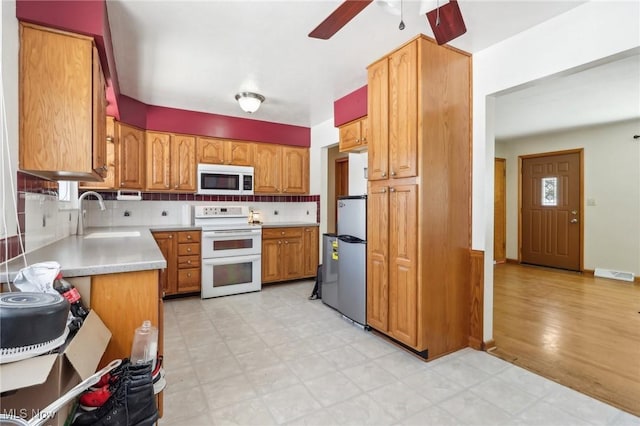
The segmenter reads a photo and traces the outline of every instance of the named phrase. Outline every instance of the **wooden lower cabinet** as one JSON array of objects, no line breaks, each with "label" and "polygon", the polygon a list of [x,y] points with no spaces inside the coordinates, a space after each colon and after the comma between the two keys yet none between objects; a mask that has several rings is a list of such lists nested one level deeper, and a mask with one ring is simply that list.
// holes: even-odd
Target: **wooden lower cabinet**
[{"label": "wooden lower cabinet", "polygon": [[[319,245],[318,234],[318,227],[313,227],[293,227],[263,228],[262,237],[262,282],[267,283],[306,278],[316,276]],[[312,263],[316,265],[313,268],[309,267]]]},{"label": "wooden lower cabinet", "polygon": [[[143,321],[150,320],[152,324],[158,328],[158,354],[163,356],[163,337],[163,307],[159,282],[159,269],[142,271],[97,275],[91,277],[90,306],[99,316],[112,335],[106,350],[101,359],[98,369],[102,368],[115,359],[130,358],[135,329],[142,325]],[[162,417],[163,397],[162,392],[157,395],[159,412]]]},{"label": "wooden lower cabinet", "polygon": [[161,272],[160,279],[161,287],[163,292],[162,297],[180,294],[199,292],[201,288],[200,231],[173,231],[169,232],[153,232],[154,237],[167,262],[167,268]]}]

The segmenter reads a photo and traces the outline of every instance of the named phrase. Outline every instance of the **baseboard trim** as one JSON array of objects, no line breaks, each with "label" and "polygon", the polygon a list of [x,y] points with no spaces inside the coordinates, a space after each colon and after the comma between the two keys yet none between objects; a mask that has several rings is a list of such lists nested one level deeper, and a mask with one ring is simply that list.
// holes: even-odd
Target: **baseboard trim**
[{"label": "baseboard trim", "polygon": [[484,342],[482,342],[482,350],[484,351],[488,351],[492,350],[496,348],[495,342],[492,338],[491,340]]},{"label": "baseboard trim", "polygon": [[480,340],[472,336],[469,336],[469,347],[476,350],[483,350],[483,342]]},{"label": "baseboard trim", "polygon": [[508,258],[506,259],[506,263],[513,264],[518,264],[520,263],[518,259],[514,259]]}]

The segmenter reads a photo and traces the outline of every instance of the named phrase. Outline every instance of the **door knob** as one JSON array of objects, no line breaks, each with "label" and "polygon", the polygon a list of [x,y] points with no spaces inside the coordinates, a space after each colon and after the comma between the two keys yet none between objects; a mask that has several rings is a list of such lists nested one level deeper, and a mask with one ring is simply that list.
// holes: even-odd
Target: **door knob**
[{"label": "door knob", "polygon": [[578,219],[576,218],[574,218],[570,220],[570,223],[577,223],[578,221]]},{"label": "door knob", "polygon": [[577,215],[578,211],[576,210],[572,210],[571,213],[573,215]]}]

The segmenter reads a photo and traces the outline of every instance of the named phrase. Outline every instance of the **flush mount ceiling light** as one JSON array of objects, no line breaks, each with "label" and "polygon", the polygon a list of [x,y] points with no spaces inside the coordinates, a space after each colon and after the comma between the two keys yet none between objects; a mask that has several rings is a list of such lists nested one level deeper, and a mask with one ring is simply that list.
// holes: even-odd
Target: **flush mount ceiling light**
[{"label": "flush mount ceiling light", "polygon": [[262,103],[266,98],[262,95],[250,92],[242,92],[235,95],[235,98],[238,102],[242,110],[249,113],[253,113],[257,111]]}]

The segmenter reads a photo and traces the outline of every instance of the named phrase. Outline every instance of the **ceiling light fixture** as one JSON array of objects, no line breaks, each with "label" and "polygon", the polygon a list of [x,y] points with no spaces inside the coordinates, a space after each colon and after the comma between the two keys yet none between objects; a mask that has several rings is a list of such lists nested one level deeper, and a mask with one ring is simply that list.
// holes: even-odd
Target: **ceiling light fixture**
[{"label": "ceiling light fixture", "polygon": [[259,108],[261,104],[265,99],[265,97],[259,94],[251,92],[242,92],[235,95],[235,98],[238,102],[242,110],[248,113],[252,113],[256,112]]}]

